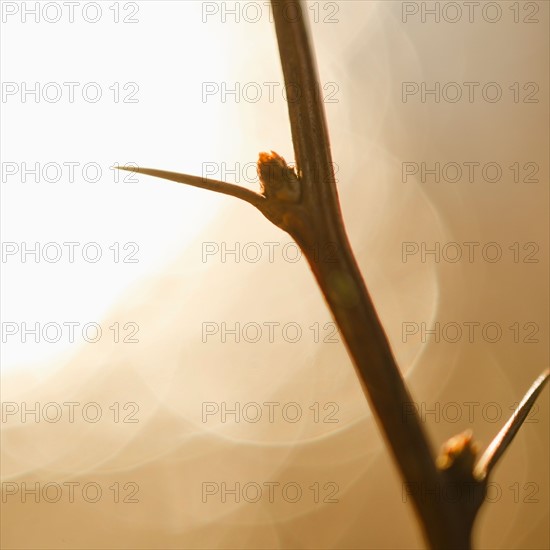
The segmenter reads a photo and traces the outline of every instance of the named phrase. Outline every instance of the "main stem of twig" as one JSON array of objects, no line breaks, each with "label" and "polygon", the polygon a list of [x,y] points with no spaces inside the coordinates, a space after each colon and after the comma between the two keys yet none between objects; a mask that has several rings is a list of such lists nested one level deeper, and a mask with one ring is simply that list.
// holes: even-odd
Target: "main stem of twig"
[{"label": "main stem of twig", "polygon": [[[425,535],[433,548],[470,548],[470,529],[445,506],[426,496],[443,490],[448,481],[438,468],[418,416],[414,413],[404,421],[403,410],[412,402],[353,254],[345,231],[336,188],[327,129],[315,64],[305,24],[304,9],[300,2],[294,0],[272,1],[276,32],[286,88],[297,92],[288,94],[288,108],[298,171],[302,187],[302,201],[293,209],[287,208],[283,229],[289,232],[302,248],[340,330],[373,411],[406,483],[418,489],[411,494],[423,526]],[[325,250],[331,250],[330,257],[322,257]]]}]

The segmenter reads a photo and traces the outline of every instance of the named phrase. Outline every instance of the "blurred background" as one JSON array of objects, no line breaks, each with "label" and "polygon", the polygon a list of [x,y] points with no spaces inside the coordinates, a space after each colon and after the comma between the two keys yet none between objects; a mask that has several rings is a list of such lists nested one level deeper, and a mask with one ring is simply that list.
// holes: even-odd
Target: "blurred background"
[{"label": "blurred background", "polygon": [[[258,189],[254,165],[260,151],[274,149],[292,164],[293,152],[273,23],[267,2],[142,1],[78,3],[72,16],[64,5],[22,2],[2,3],[1,69],[2,91],[2,358],[1,541],[3,548],[423,548],[409,498],[380,436],[349,359],[307,265],[289,238],[246,203],[174,183],[115,171],[112,167],[129,163],[211,177]],[[344,219],[357,259],[434,447],[469,427],[484,450],[538,374],[548,366],[548,3],[540,2],[443,3],[439,2],[314,1],[305,3],[318,62]],[[475,527],[476,548],[549,548],[548,394],[546,390],[494,475],[490,494]]]}]

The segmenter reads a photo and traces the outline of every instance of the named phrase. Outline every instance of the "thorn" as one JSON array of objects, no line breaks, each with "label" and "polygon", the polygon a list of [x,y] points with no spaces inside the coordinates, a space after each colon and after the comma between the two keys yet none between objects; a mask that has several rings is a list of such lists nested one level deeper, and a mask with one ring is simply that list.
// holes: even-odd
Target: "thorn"
[{"label": "thorn", "polygon": [[534,382],[510,418],[496,436],[481,457],[474,469],[474,475],[477,479],[482,480],[486,478],[491,472],[514,438],[516,434],[524,422],[536,400],[542,391],[550,375],[550,370],[546,369]]},{"label": "thorn", "polygon": [[117,169],[138,173],[172,181],[236,197],[249,203],[261,210],[265,201],[265,197],[255,192],[240,186],[222,181],[212,179],[174,172],[155,169],[129,166],[118,166]]}]

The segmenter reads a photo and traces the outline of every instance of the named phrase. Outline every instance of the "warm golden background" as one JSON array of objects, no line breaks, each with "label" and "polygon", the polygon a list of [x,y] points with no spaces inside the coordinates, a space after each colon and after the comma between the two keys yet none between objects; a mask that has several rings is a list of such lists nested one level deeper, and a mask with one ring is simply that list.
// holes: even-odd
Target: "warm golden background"
[{"label": "warm golden background", "polygon": [[[315,343],[309,325],[332,321],[304,260],[290,264],[277,250],[272,263],[265,252],[258,263],[213,256],[202,262],[203,243],[288,243],[289,239],[245,203],[141,176],[135,185],[113,183],[111,175],[99,184],[3,184],[11,219],[26,229],[7,240],[95,239],[90,227],[117,227],[110,240],[141,241],[140,260],[149,267],[137,276],[129,265],[113,285],[108,273],[84,265],[76,278],[68,265],[49,275],[55,292],[24,263],[12,276],[6,263],[3,297],[25,309],[20,320],[64,321],[92,296],[111,296],[99,321],[103,327],[131,321],[139,325],[139,344],[115,344],[107,339],[21,360],[13,350],[13,366],[2,375],[2,402],[98,402],[104,410],[101,421],[48,422],[2,417],[2,547],[7,548],[373,548],[422,548],[411,506],[403,502],[401,485],[341,343]],[[538,23],[515,23],[512,2],[500,2],[502,20],[488,24],[477,10],[474,21],[422,23],[418,14],[403,22],[401,1],[308,2],[321,82],[337,85],[336,102],[326,105],[342,206],[349,234],[365,277],[416,401],[427,409],[441,408],[439,418],[428,414],[425,422],[435,446],[468,427],[484,447],[533,380],[548,364],[548,2],[520,2],[520,19],[527,17],[526,3],[538,7]],[[139,2],[139,25],[77,24],[57,28],[31,25],[3,24],[3,80],[118,80],[140,82],[140,104],[83,108],[79,114],[45,105],[5,103],[3,160],[93,159],[106,165],[131,161],[147,166],[200,174],[203,162],[254,163],[260,150],[274,149],[291,162],[293,156],[285,103],[279,92],[254,103],[217,96],[201,102],[201,83],[282,82],[274,32],[266,11],[256,24],[213,15],[203,24],[199,1]],[[484,506],[475,533],[476,548],[549,548],[548,390],[493,476],[501,496]],[[497,82],[503,87],[503,100],[493,104],[481,100],[478,87],[475,102],[401,101],[401,82]],[[404,242],[498,242],[504,250],[501,262],[488,263],[477,254],[474,262],[401,261]],[[497,162],[504,168],[501,181],[422,182],[418,176],[402,182],[402,162]],[[497,322],[503,329],[502,340],[452,343],[401,337],[402,323]],[[256,503],[201,499],[202,483],[297,482],[304,491],[299,503],[285,502],[276,490],[273,503],[265,495]],[[298,343],[264,337],[257,343],[201,339],[201,323],[298,323],[304,332]],[[294,424],[277,417],[253,423],[213,416],[202,422],[202,402],[262,402],[299,403],[304,417]],[[51,503],[6,494],[6,487],[37,483],[100,483],[104,496],[95,504],[79,498]],[[536,81],[539,103],[514,103],[508,86]],[[538,183],[514,183],[510,164],[538,163]],[[538,263],[513,262],[512,243],[538,243]],[[516,343],[508,326],[536,322],[538,343]],[[338,503],[315,503],[309,485],[336,483]],[[114,402],[138,404],[137,423],[113,422]],[[113,484],[137,483],[137,503],[113,503]],[[313,403],[338,405],[337,423],[314,422]],[[58,216],[71,216],[53,236],[49,231]],[[71,60],[71,73],[62,72],[62,56]],[[467,403],[478,403],[469,423]],[[502,419],[491,422],[497,409]]]}]

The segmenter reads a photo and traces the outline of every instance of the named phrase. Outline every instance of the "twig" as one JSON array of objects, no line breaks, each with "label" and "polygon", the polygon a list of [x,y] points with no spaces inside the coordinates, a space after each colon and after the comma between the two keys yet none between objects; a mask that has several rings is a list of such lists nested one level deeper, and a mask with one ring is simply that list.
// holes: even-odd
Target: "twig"
[{"label": "twig", "polygon": [[[436,461],[415,408],[410,408],[411,399],[355,259],[345,229],[336,188],[327,128],[315,63],[300,0],[271,0],[288,102],[289,115],[297,169],[296,174],[277,153],[260,153],[258,168],[261,185],[261,194],[239,186],[220,181],[153,169],[127,167],[122,169],[162,178],[234,196],[254,205],[273,223],[290,234],[302,249],[342,335],[379,425],[406,484],[417,489],[410,493],[428,543],[434,549],[470,549],[473,522],[485,496],[487,477],[525,419],[548,377],[548,371],[537,380],[512,417],[503,428],[474,468],[477,448],[469,431],[449,439]],[[452,500],[439,497],[448,489],[461,491],[466,497]],[[295,14],[291,19],[284,16],[290,13]],[[331,254],[322,256],[324,250]]]}]

